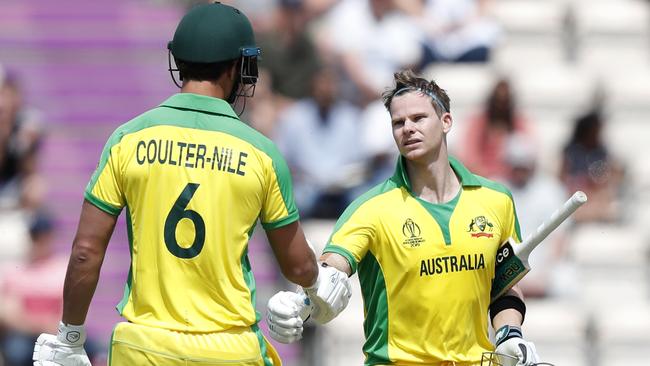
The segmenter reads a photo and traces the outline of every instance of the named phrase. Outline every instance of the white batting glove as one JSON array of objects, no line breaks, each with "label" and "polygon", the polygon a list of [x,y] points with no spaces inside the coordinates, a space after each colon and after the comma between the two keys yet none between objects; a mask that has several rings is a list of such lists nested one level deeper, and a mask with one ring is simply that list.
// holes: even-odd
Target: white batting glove
[{"label": "white batting glove", "polygon": [[532,366],[539,362],[540,362],[534,344],[523,339],[521,329],[520,327],[505,325],[498,329],[495,336],[496,349],[495,353],[508,355],[518,359],[516,366]]},{"label": "white batting glove", "polygon": [[43,333],[38,338],[35,344],[33,355],[34,366],[92,366],[83,347],[86,338],[86,334],[83,326],[66,325],[60,322],[57,335]]},{"label": "white batting glove", "polygon": [[343,311],[348,304],[351,296],[351,286],[347,274],[323,263],[319,268],[319,273],[315,284],[303,290],[310,300],[312,305],[311,318],[319,324],[324,324],[335,318],[339,313]]},{"label": "white batting glove", "polygon": [[298,294],[294,292],[281,291],[270,298],[268,302],[268,306],[267,321],[271,337],[279,342],[287,344],[292,343],[302,338],[303,327],[303,323],[309,315],[311,310],[311,306],[308,298],[303,294]]}]

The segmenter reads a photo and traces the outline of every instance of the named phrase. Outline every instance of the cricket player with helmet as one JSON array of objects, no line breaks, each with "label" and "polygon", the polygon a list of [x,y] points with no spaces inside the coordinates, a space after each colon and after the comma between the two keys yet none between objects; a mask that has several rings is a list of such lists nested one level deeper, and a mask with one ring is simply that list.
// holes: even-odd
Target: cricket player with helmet
[{"label": "cricket player with helmet", "polygon": [[[161,104],[117,128],[104,147],[98,166],[86,188],[77,233],[74,240],[64,287],[64,309],[57,335],[43,334],[36,341],[33,357],[35,366],[90,366],[83,347],[86,336],[84,325],[109,240],[120,212],[125,209],[131,260],[123,298],[116,308],[127,321],[116,324],[111,339],[109,365],[179,365],[280,365],[281,361],[258,327],[260,316],[255,310],[255,284],[248,256],[248,241],[258,221],[265,230],[284,277],[303,287],[312,312],[333,317],[346,307],[350,294],[348,276],[334,267],[318,266],[313,251],[309,248],[299,222],[287,164],[271,141],[241,121],[231,106],[239,98],[252,96],[257,78],[257,59],[261,50],[256,46],[251,24],[242,12],[228,5],[212,3],[196,6],[182,18],[168,47],[178,68],[182,89]],[[301,322],[291,324],[296,333],[301,332]]]}]

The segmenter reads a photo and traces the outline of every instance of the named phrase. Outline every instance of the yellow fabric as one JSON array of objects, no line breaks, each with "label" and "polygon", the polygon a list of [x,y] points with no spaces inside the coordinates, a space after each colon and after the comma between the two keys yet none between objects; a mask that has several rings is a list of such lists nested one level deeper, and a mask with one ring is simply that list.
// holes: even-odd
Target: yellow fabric
[{"label": "yellow fabric", "polygon": [[[223,100],[195,95],[179,94],[168,100],[164,106],[173,108],[157,108],[142,115],[117,129],[106,144],[100,163],[86,190],[85,198],[104,211],[116,215],[125,207],[131,250],[131,266],[123,300],[118,306],[121,315],[131,322],[183,332],[218,332],[235,327],[247,327],[256,323],[259,317],[254,308],[255,285],[247,255],[249,237],[258,220],[267,228],[281,227],[299,219],[291,191],[288,168],[272,142],[237,119],[235,113]],[[220,113],[203,113],[202,108]]]},{"label": "yellow fabric", "polygon": [[134,365],[179,366],[198,365],[202,366],[223,365],[237,365],[248,366],[281,365],[277,354],[270,344],[264,340],[269,348],[265,363],[264,356],[261,352],[257,335],[249,328],[234,328],[227,331],[216,333],[185,333],[144,326],[131,323],[122,322],[115,327],[112,338],[109,362],[109,366],[130,366]]},{"label": "yellow fabric", "polygon": [[[485,366],[480,362],[461,362],[446,361],[442,362],[433,364],[426,364],[429,366]],[[379,364],[375,366],[418,366],[422,364],[418,363],[414,364],[412,363],[395,363],[391,364]]]},{"label": "yellow fabric", "polygon": [[339,221],[325,251],[343,254],[358,271],[367,314],[365,328],[367,340],[363,350],[368,356],[366,363],[374,365],[392,362],[396,365],[436,365],[444,361],[480,363],[482,353],[494,349],[488,338],[487,330],[491,283],[494,276],[496,251],[510,236],[519,241],[514,205],[510,196],[505,189],[496,189],[481,178],[486,185],[464,185],[456,198],[448,204],[436,205],[419,200],[410,193],[407,185],[389,181],[352,205]]}]

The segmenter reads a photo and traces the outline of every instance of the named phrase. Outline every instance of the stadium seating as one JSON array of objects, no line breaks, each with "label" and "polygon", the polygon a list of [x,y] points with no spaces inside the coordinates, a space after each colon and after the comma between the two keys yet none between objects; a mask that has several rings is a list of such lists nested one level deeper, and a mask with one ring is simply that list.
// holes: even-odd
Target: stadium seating
[{"label": "stadium seating", "polygon": [[578,307],[573,306],[571,301],[536,300],[527,302],[527,316],[522,330],[526,338],[534,342],[539,353],[545,361],[550,362],[556,365],[586,366],[590,365],[586,356],[586,352],[589,346],[586,337],[590,319],[589,314],[584,312]]},{"label": "stadium seating", "polygon": [[604,308],[595,314],[595,333],[597,340],[598,357],[601,365],[618,366],[643,365],[647,364],[647,351],[650,347],[650,319],[647,315],[650,311],[650,307],[647,302],[643,303],[627,301],[616,303],[616,310],[610,307]]}]

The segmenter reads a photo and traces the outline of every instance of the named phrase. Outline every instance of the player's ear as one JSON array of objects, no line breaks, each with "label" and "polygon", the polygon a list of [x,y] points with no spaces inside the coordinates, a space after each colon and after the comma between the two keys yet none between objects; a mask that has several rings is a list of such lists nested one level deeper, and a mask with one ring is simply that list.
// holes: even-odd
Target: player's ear
[{"label": "player's ear", "polygon": [[451,129],[453,124],[453,119],[450,113],[446,112],[440,117],[440,118],[442,125],[443,131],[446,135]]}]

